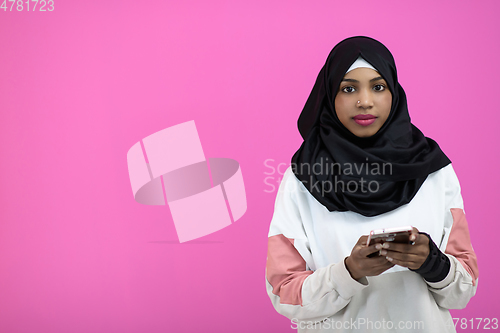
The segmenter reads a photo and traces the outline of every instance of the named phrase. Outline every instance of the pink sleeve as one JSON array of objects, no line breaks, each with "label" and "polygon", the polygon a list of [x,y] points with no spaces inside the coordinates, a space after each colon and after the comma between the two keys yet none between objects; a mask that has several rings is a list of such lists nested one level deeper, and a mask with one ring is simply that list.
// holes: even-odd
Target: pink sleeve
[{"label": "pink sleeve", "polygon": [[475,285],[478,274],[477,258],[471,244],[467,221],[463,209],[455,208],[450,209],[453,218],[453,222],[445,252],[446,253],[454,256],[471,276],[473,280],[473,285]]},{"label": "pink sleeve", "polygon": [[268,238],[268,252],[266,268],[266,276],[268,281],[272,287],[272,293],[280,298],[280,304],[302,305],[302,285],[304,280],[314,272],[306,270],[306,263],[293,244],[294,240],[287,238],[284,235],[280,234]]}]

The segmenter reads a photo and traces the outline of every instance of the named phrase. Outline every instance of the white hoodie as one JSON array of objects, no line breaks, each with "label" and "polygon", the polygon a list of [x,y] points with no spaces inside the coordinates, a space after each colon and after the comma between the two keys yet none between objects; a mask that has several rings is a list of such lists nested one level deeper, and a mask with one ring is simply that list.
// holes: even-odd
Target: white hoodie
[{"label": "white hoodie", "polygon": [[[472,248],[458,180],[451,164],[445,167],[429,175],[411,202],[392,211],[373,217],[366,217],[353,212],[330,212],[311,195],[293,173],[290,166],[285,173],[277,195],[274,214],[270,225],[266,271],[267,292],[276,310],[291,320],[291,326],[301,332],[416,332],[456,332],[455,327],[448,309],[463,309],[476,291],[478,274],[476,256]],[[449,257],[451,265],[449,274],[443,281],[432,283],[426,281],[418,274],[400,266],[395,266],[378,276],[362,278],[358,281],[352,279],[344,264],[344,259],[349,255],[360,236],[369,234],[370,230],[402,226],[411,225],[429,234],[441,251]]]}]

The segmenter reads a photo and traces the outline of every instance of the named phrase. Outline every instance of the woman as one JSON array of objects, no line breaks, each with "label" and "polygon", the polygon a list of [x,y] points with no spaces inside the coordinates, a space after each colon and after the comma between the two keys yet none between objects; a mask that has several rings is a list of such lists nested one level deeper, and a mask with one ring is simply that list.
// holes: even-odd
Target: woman
[{"label": "woman", "polygon": [[[404,90],[398,82],[394,60],[388,49],[378,41],[367,37],[353,37],[340,42],[331,52],[319,75],[298,121],[298,127],[304,141],[293,157],[291,167],[285,172],[277,197],[269,234],[266,276],[268,293],[277,311],[291,319],[292,327],[302,332],[315,331],[395,331],[454,332],[455,328],[448,309],[464,308],[476,291],[478,274],[476,257],[471,245],[458,181],[450,161],[434,141],[426,137],[410,122]],[[413,225],[412,244],[387,243],[375,245],[366,245],[370,230]]]}]

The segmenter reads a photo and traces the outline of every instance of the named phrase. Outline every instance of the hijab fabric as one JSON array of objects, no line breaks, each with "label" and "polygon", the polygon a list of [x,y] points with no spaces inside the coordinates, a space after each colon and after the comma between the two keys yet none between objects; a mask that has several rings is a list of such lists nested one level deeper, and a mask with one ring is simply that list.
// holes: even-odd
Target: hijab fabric
[{"label": "hijab fabric", "polygon": [[[451,163],[435,141],[424,136],[420,130],[411,123],[404,90],[398,82],[396,67],[392,54],[383,44],[369,37],[359,36],[345,39],[333,48],[320,72],[310,95],[298,119],[298,129],[304,141],[292,158],[292,171],[314,197],[330,211],[352,211],[369,217],[386,213],[410,202],[424,182],[428,175]],[[335,111],[334,101],[341,82],[346,72],[359,56],[374,67],[385,80],[392,95],[392,103],[389,117],[378,132],[374,136],[363,138],[355,136],[340,122]]]}]

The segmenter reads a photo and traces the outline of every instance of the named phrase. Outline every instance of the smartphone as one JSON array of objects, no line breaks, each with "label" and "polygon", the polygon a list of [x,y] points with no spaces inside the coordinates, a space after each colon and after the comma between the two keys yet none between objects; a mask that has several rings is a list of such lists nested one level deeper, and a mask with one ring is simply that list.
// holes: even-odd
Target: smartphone
[{"label": "smartphone", "polygon": [[[405,227],[389,228],[372,230],[369,235],[367,243],[371,245],[379,243],[392,242],[410,244],[410,236],[412,232],[413,228],[412,226],[403,226]],[[370,257],[374,257],[379,255],[377,251],[367,256]]]}]

